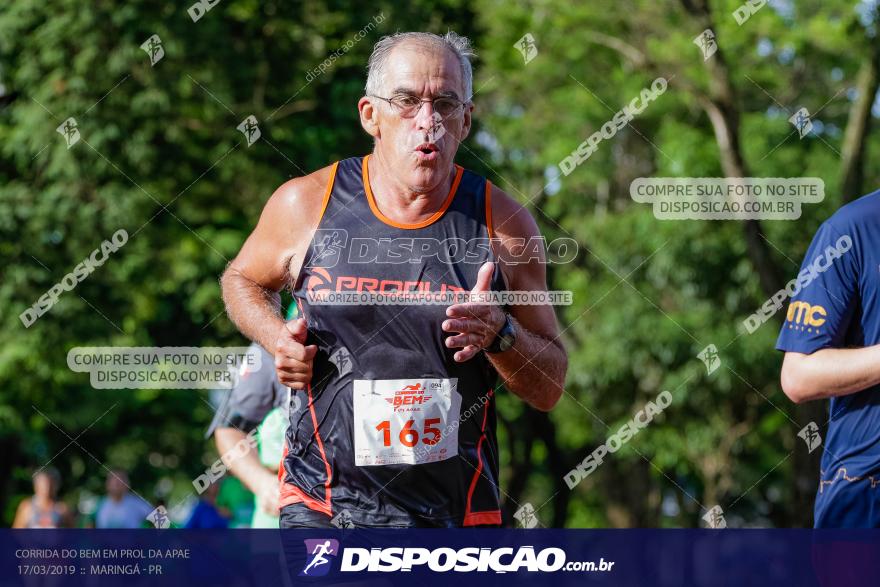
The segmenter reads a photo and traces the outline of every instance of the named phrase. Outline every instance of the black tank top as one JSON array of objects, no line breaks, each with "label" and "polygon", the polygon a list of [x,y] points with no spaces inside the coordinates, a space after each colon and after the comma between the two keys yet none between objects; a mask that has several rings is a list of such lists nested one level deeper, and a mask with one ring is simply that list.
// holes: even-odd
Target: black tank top
[{"label": "black tank top", "polygon": [[[463,526],[501,523],[494,391],[498,375],[482,352],[462,364],[452,358],[457,350],[445,347],[445,305],[323,305],[309,302],[309,293],[335,291],[469,291],[474,287],[478,270],[485,261],[496,260],[488,241],[492,236],[489,181],[456,165],[455,181],[441,209],[426,221],[404,227],[381,214],[369,187],[366,156],[336,162],[325,194],[322,215],[292,292],[308,325],[308,344],[318,345],[311,380],[298,410],[291,411],[280,475],[282,506],[301,502],[311,509],[359,526],[412,525]],[[506,289],[497,263],[491,289]],[[402,243],[424,254],[414,256]]]}]

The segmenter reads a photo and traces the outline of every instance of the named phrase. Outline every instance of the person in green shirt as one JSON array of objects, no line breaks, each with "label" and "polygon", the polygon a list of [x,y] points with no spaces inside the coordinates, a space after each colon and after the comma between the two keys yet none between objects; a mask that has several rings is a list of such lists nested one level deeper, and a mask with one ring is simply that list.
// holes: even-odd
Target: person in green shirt
[{"label": "person in green shirt", "polygon": [[[290,404],[300,399],[292,395],[292,391],[278,381],[274,365],[274,357],[259,345],[253,342],[249,351],[260,355],[259,368],[253,371],[243,370],[239,381],[227,396],[215,416],[207,432],[208,437],[213,435],[219,454],[225,454],[231,451],[238,456],[227,464],[228,471],[242,482],[254,495],[254,510],[251,522],[252,528],[279,528],[278,510],[279,492],[278,468],[282,458]],[[296,316],[296,305],[291,303],[288,313],[288,321]],[[247,437],[255,429],[257,446],[248,441]],[[232,450],[241,442],[248,448],[243,454],[240,449]]]}]

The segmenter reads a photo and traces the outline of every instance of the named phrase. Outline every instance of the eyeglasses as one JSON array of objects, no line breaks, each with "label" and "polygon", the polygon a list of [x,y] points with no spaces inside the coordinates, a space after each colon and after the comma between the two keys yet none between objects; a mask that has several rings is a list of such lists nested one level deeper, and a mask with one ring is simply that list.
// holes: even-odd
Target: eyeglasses
[{"label": "eyeglasses", "polygon": [[371,97],[380,99],[385,101],[392,105],[403,118],[413,118],[420,110],[423,102],[431,102],[433,111],[444,117],[450,116],[456,113],[465,103],[455,98],[449,97],[440,97],[432,99],[423,99],[410,95],[402,95],[391,98],[387,98],[375,95],[368,95]]}]

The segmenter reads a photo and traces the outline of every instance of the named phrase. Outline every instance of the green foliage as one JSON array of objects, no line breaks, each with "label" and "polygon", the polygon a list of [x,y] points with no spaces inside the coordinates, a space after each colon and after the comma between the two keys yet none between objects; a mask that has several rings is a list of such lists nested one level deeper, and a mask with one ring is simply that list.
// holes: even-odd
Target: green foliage
[{"label": "green foliage", "polygon": [[[190,481],[217,457],[203,435],[212,414],[207,392],[182,391],[142,392],[92,390],[85,376],[67,370],[66,353],[74,346],[240,345],[245,341],[225,316],[217,279],[255,223],[264,203],[279,184],[341,158],[369,152],[370,142],[359,126],[355,104],[362,93],[366,59],[379,36],[400,29],[430,28],[445,33],[444,22],[462,23],[460,33],[473,35],[470,14],[461,2],[414,2],[405,8],[380,3],[367,12],[357,2],[264,2],[224,0],[194,24],[182,2],[41,2],[22,0],[0,12],[0,82],[6,102],[0,117],[0,251],[3,261],[0,377],[5,391],[0,402],[0,440],[7,474],[0,484],[3,519],[10,521],[20,497],[30,491],[30,473],[64,449],[52,462],[65,478],[63,493],[75,501],[79,492],[101,493],[106,466],[129,468],[133,487],[149,500],[164,496],[169,503],[191,491]],[[28,329],[17,316],[121,227],[129,233],[129,242]],[[259,120],[263,139],[248,148],[236,126],[251,113]],[[55,129],[70,115],[76,119],[82,140],[68,149]],[[364,36],[310,84],[307,74],[361,32]],[[154,33],[160,37],[166,55],[153,66],[140,46]],[[171,496],[156,487],[163,478],[174,482]]]},{"label": "green foliage", "polygon": [[[97,391],[65,365],[72,346],[242,344],[242,338],[225,316],[217,279],[254,224],[268,196],[285,180],[371,149],[353,107],[363,91],[366,58],[380,35],[399,30],[455,30],[476,40],[476,129],[459,153],[459,163],[482,173],[531,209],[548,240],[561,236],[576,238],[582,252],[571,266],[549,266],[550,288],[573,290],[575,303],[558,312],[570,360],[566,397],[550,416],[550,437],[519,400],[500,393],[503,484],[510,506],[548,503],[537,513],[545,524],[555,515],[569,526],[639,525],[696,526],[705,508],[722,503],[732,525],[809,525],[810,513],[789,499],[796,477],[794,412],[778,387],[780,356],[772,349],[779,322],[769,322],[753,335],[742,334],[740,323],[766,300],[747,254],[741,222],[662,222],[629,198],[629,183],[638,176],[723,176],[717,137],[698,97],[713,86],[693,39],[705,28],[677,2],[570,3],[546,0],[522,4],[483,0],[364,5],[354,2],[223,0],[194,24],[180,2],[98,2],[18,0],[0,12],[0,251],[2,259],[0,351],[0,448],[4,456],[0,501],[8,523],[35,467],[52,460],[65,477],[64,493],[74,502],[81,492],[101,493],[105,464],[129,469],[133,485],[146,498],[178,499],[216,454],[202,435],[212,413],[207,392]],[[805,207],[801,221],[763,223],[773,259],[790,279],[818,223],[839,207],[839,157],[856,75],[870,45],[851,2],[792,2],[790,14],[768,4],[740,27],[730,15],[741,1],[712,2],[715,30],[740,110],[742,153],[752,176],[824,178],[827,200]],[[667,411],[569,494],[560,477],[662,390],[671,390],[675,399]],[[669,78],[669,90],[569,176],[554,180],[559,162],[659,75]],[[121,227],[131,240],[29,329],[21,326],[20,313]],[[786,119],[803,104],[822,121],[824,131],[799,141]],[[310,84],[308,74],[380,14],[385,17]],[[236,126],[249,114],[257,117],[264,138],[248,148]],[[696,356],[708,343],[717,345],[724,365],[710,376]],[[69,150],[55,129],[70,115],[76,118],[82,139]],[[526,66],[514,45],[525,33],[533,34],[540,54]],[[155,33],[161,37],[166,56],[153,67],[140,45]],[[880,168],[869,157],[864,185],[876,185]],[[640,52],[647,60],[636,64],[620,47]],[[876,152],[877,139],[869,135],[868,152]]]}]

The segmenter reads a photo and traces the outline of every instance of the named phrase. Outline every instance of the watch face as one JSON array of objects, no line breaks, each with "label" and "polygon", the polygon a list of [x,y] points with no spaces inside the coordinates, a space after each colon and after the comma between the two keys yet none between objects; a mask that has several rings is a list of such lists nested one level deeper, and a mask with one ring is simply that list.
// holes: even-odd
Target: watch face
[{"label": "watch face", "polygon": [[509,349],[514,345],[516,337],[515,330],[508,314],[506,315],[505,322],[495,339],[485,350],[491,353],[503,352]]},{"label": "watch face", "polygon": [[498,347],[501,352],[508,350],[515,344],[515,331],[508,315],[507,314],[505,323],[498,336]]}]

